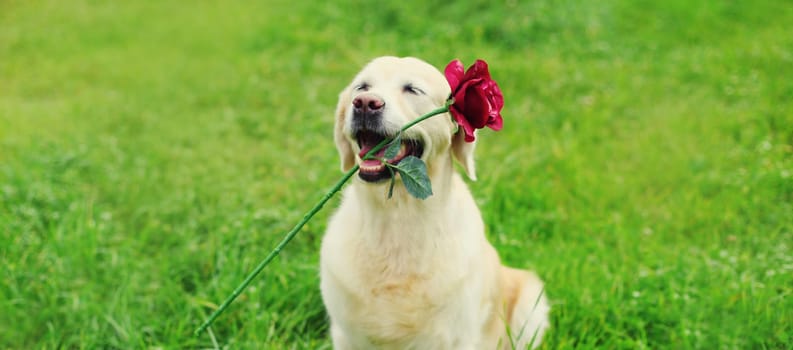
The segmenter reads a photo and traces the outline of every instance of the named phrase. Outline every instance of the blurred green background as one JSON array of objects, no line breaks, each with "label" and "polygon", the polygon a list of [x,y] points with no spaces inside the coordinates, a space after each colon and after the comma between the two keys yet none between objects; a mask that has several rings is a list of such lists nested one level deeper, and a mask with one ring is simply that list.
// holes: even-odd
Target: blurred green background
[{"label": "blurred green background", "polygon": [[330,2],[270,1],[244,3],[213,1],[3,1],[0,7],[0,349],[328,348],[326,316],[318,292],[317,254],[329,209],[322,212],[212,327],[212,332],[194,338],[191,333],[340,175],[331,129],[337,95],[364,63],[379,55],[417,56],[442,69],[451,59],[486,59],[505,94],[504,131],[482,133],[477,151],[479,181],[469,184],[483,211],[489,236],[508,265],[534,269],[545,279],[554,307],[544,349],[790,349],[793,345],[793,6],[790,1],[468,1]]}]

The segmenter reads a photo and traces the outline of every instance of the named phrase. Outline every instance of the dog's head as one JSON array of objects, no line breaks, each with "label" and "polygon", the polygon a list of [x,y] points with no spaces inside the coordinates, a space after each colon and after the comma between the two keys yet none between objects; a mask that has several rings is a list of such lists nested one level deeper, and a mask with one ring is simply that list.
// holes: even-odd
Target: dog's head
[{"label": "dog's head", "polygon": [[[366,182],[377,182],[391,178],[391,172],[377,160],[362,161],[362,157],[383,139],[395,136],[403,125],[443,105],[450,94],[450,87],[444,76],[436,68],[425,62],[415,58],[380,57],[369,63],[340,94],[335,121],[335,142],[340,153],[342,170],[347,171],[356,163],[360,165],[359,177]],[[394,164],[411,155],[421,158],[427,165],[431,177],[434,164],[439,158],[449,159],[450,154],[460,162],[470,179],[475,179],[475,173],[473,157],[474,143],[465,143],[462,131],[455,133],[456,127],[447,113],[421,122],[404,132],[402,136],[402,147],[398,155],[387,162]],[[377,156],[382,157],[382,151]]]}]

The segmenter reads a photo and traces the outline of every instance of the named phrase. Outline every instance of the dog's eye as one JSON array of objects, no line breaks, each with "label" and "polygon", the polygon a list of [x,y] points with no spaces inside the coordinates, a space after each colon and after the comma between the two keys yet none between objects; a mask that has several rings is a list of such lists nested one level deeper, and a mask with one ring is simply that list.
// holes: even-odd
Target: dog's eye
[{"label": "dog's eye", "polygon": [[424,94],[424,91],[410,84],[408,84],[403,87],[403,91],[409,93],[416,95],[423,94]]},{"label": "dog's eye", "polygon": [[355,89],[357,91],[366,91],[368,90],[370,86],[368,83],[364,82],[356,86]]}]

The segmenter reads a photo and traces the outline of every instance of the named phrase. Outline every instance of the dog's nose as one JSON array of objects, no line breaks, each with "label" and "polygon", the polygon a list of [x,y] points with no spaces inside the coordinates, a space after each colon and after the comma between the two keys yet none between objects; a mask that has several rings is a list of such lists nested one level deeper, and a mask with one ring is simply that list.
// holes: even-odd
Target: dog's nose
[{"label": "dog's nose", "polygon": [[385,103],[382,98],[373,94],[361,94],[354,99],[352,103],[354,107],[354,112],[359,113],[368,114],[373,112],[377,112],[383,109]]}]

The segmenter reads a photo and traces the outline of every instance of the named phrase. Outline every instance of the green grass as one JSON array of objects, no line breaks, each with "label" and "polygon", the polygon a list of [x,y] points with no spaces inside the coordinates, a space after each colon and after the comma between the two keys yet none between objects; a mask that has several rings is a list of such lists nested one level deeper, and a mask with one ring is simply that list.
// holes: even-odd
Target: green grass
[{"label": "green grass", "polygon": [[[793,349],[793,26],[793,6],[787,1],[730,2],[712,1],[473,1],[459,4],[437,1],[409,1],[375,4],[359,1],[322,3],[275,1],[244,5],[232,2],[36,1],[0,1],[0,349],[213,348],[209,334],[195,338],[191,333],[340,175],[330,126],[338,92],[367,60],[385,54],[418,56],[441,68],[451,59],[486,59],[506,95],[504,131],[482,133],[477,151],[479,181],[470,184],[485,217],[490,238],[508,264],[537,270],[547,283],[547,293],[553,301],[552,329],[544,341],[544,349]],[[318,290],[317,252],[329,210],[324,210],[211,328],[220,347],[283,349],[329,348],[326,319]]]}]

